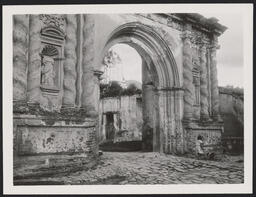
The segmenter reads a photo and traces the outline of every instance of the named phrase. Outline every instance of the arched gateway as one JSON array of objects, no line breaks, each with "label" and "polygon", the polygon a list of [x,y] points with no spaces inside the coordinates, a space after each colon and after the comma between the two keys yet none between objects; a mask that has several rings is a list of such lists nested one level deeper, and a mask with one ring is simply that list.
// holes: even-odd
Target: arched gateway
[{"label": "arched gateway", "polygon": [[[166,42],[152,27],[136,22],[130,22],[132,23],[127,23],[116,28],[110,35],[106,43],[102,53],[102,58],[111,46],[120,43],[124,43],[129,45],[136,49],[141,56],[143,61],[143,66],[144,66],[142,75],[143,81],[143,111],[144,123],[142,135],[143,142],[145,150],[150,150],[170,153],[173,151],[177,151],[184,152],[183,147],[183,141],[180,139],[175,139],[175,145],[169,143],[171,142],[170,138],[179,135],[183,138],[183,132],[181,124],[182,116],[181,111],[182,113],[182,99],[181,95],[184,90],[180,87],[180,83],[177,66],[171,50]],[[179,142],[179,147],[172,148]]]},{"label": "arched gateway", "polygon": [[[221,25],[213,18],[207,19],[198,14],[179,14],[121,14],[113,15],[103,14],[49,15],[14,15],[13,20],[13,60],[14,152],[17,156],[36,154],[77,153],[96,154],[98,149],[98,142],[99,128],[98,123],[99,91],[99,77],[102,73],[102,60],[107,50],[116,43],[126,43],[136,49],[143,59],[143,108],[144,118],[143,139],[145,147],[151,146],[151,150],[167,153],[180,153],[193,152],[195,147],[195,140],[200,133],[209,144],[219,144],[223,127],[219,114],[219,103],[216,59],[217,37],[227,29]],[[144,130],[151,130],[153,137],[149,140],[147,134]],[[24,51],[28,51],[28,55]]]}]

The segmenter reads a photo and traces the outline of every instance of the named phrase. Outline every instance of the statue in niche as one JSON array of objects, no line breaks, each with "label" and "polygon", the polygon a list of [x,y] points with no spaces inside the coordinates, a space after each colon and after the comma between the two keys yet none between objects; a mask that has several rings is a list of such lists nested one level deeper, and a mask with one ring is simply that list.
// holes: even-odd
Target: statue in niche
[{"label": "statue in niche", "polygon": [[57,75],[55,67],[55,59],[58,55],[58,51],[57,48],[52,45],[45,45],[42,51],[41,56],[42,54],[41,72],[41,85],[45,86],[46,87],[55,87],[55,78]]},{"label": "statue in niche", "polygon": [[47,86],[52,86],[50,87],[54,86],[54,79],[55,75],[54,66],[54,59],[52,57],[48,56],[43,56],[42,64],[41,75],[41,84]]}]

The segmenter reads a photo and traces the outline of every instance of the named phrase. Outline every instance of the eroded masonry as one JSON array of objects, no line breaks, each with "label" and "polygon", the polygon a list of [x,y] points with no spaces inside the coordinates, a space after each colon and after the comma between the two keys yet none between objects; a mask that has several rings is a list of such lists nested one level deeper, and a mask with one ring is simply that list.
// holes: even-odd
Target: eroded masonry
[{"label": "eroded masonry", "polygon": [[207,19],[198,14],[180,14],[132,14],[106,15],[96,14],[58,15],[13,15],[13,94],[14,152],[16,156],[37,155],[49,155],[58,153],[67,154],[73,153],[97,154],[99,133],[99,82],[103,67],[103,58],[110,47],[118,43],[128,44],[137,50],[143,59],[142,109],[143,119],[142,134],[143,148],[152,151],[181,154],[194,151],[197,135],[202,135],[208,144],[219,144],[223,129],[223,125],[219,112],[219,96],[218,87],[216,53],[219,46],[217,38],[227,29],[214,18]]}]

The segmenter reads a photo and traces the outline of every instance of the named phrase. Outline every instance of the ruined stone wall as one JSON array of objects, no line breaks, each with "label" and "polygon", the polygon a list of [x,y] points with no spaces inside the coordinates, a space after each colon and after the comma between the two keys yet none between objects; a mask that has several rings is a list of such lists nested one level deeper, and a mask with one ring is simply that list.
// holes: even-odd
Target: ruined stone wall
[{"label": "ruined stone wall", "polygon": [[95,69],[94,47],[94,27],[95,23],[94,18],[89,15],[76,15],[40,14],[38,15],[14,15],[13,20],[13,48],[14,52],[13,61],[13,79],[14,83],[13,90],[13,118],[14,128],[13,132],[14,136],[14,155],[60,154],[72,154],[79,153],[96,154],[98,145],[97,127],[98,101],[99,96],[98,85],[98,73]]},{"label": "ruined stone wall", "polygon": [[[18,15],[13,17],[13,43],[14,47],[13,68],[14,113],[24,118],[30,115],[37,117],[31,122],[46,119],[54,136],[62,136],[57,134],[60,130],[64,132],[68,131],[68,125],[64,124],[59,128],[52,125],[68,121],[72,117],[74,121],[74,127],[84,127],[80,125],[87,122],[88,117],[93,118],[95,122],[94,127],[98,131],[99,105],[99,77],[101,73],[103,57],[110,46],[108,44],[123,42],[136,46],[148,66],[153,80],[155,112],[153,128],[153,141],[157,146],[156,151],[171,153],[184,153],[187,149],[187,141],[186,137],[191,127],[198,129],[204,133],[210,133],[211,127],[216,126],[218,131],[222,131],[221,120],[219,112],[219,99],[216,55],[218,47],[217,37],[226,30],[213,19],[208,19],[196,14],[106,14],[51,15],[41,14],[39,15]],[[41,129],[35,129],[40,135],[44,135],[44,126],[40,125]],[[29,127],[28,131],[21,131],[32,136],[34,131]],[[207,122],[208,127],[200,126],[199,121]],[[98,141],[98,132],[93,137],[93,143]],[[24,136],[24,139],[31,139],[31,143],[39,143],[32,138]],[[133,121],[124,121],[123,125],[132,125]],[[23,139],[15,138],[14,142],[21,143]],[[84,132],[90,133],[91,129],[83,128]],[[112,34],[117,31],[118,35],[115,39]],[[126,26],[123,30],[118,32],[118,28]],[[39,139],[43,143],[43,139],[48,139],[43,137]],[[79,143],[73,143],[78,145],[77,151],[80,147]],[[60,152],[65,149],[59,147]],[[84,146],[81,151],[87,150]],[[120,112],[126,115],[130,113]],[[109,42],[111,37],[113,42]],[[90,139],[84,136],[84,139]]]},{"label": "ruined stone wall", "polygon": [[197,138],[199,135],[203,137],[204,146],[205,145],[210,145],[210,148],[216,148],[215,145],[218,145],[220,149],[221,147],[221,137],[223,132],[224,131],[220,129],[222,125],[212,124],[213,123],[208,123],[200,124],[199,122],[199,124],[188,127],[187,128],[186,138],[187,146],[187,151],[191,153],[196,153],[196,144]]},{"label": "ruined stone wall", "polygon": [[19,156],[26,155],[32,155],[51,154],[56,153],[60,154],[67,153],[71,154],[76,153],[93,153],[96,149],[95,133],[96,134],[95,128],[95,124],[93,120],[81,121],[80,123],[71,121],[70,122],[61,120],[51,123],[47,122],[52,120],[43,119],[42,117],[38,117],[30,115],[25,117],[21,115],[19,116],[15,116],[14,121],[14,134],[15,138],[14,149],[14,154]]},{"label": "ruined stone wall", "polygon": [[223,88],[219,88],[220,106],[220,112],[223,119],[224,125],[224,131],[223,136],[225,137],[229,136],[230,137],[243,137],[244,129],[244,112],[243,107],[244,103],[243,98],[243,94],[240,94],[232,93],[232,91],[227,91]]},{"label": "ruined stone wall", "polygon": [[[100,62],[108,47],[108,42],[111,37],[113,32],[121,26],[128,23],[135,23],[132,27],[130,34],[136,31],[136,27],[141,23],[151,28],[153,32],[160,36],[168,47],[166,49],[164,44],[160,46],[159,53],[150,54],[150,58],[153,57],[152,63],[142,54],[146,63],[149,68],[157,66],[155,60],[159,56],[167,59],[167,55],[161,55],[161,49],[171,50],[172,56],[168,58],[173,60],[164,71],[156,73],[150,69],[151,76],[157,75],[158,79],[153,79],[154,96],[151,96],[156,110],[152,125],[148,124],[148,126],[153,127],[152,131],[146,139],[153,138],[153,143],[157,144],[159,140],[157,151],[169,153],[183,153],[187,151],[187,133],[192,127],[196,128],[204,134],[210,133],[212,127],[214,127],[217,133],[221,133],[223,129],[219,111],[219,102],[217,72],[216,52],[219,47],[217,37],[223,33],[226,28],[218,23],[216,18],[207,19],[198,14],[137,14],[133,15],[129,14],[117,15],[112,15],[98,15],[96,19],[98,22],[96,26],[99,30],[97,34],[98,39],[95,45],[101,53],[95,54]],[[123,42],[142,46],[141,43],[131,36],[126,38]],[[203,122],[208,126],[203,126],[198,123]],[[151,40],[154,47],[158,47],[155,43]],[[116,43],[123,39],[118,37]],[[178,72],[173,74],[174,70],[176,67]],[[170,76],[165,77],[164,73],[168,73]],[[150,108],[144,108],[145,111],[150,111]],[[173,81],[178,76],[179,80]],[[135,32],[140,34],[141,32]]]},{"label": "ruined stone wall", "polygon": [[106,113],[111,112],[116,114],[115,124],[116,128],[114,142],[123,141],[137,141],[142,139],[142,109],[141,100],[138,101],[138,99],[141,99],[141,95],[135,95],[131,96],[126,96],[116,97],[102,98],[100,101],[100,110],[101,122],[100,139],[103,140],[106,138],[105,133],[106,135],[105,127],[107,123],[105,117]]}]

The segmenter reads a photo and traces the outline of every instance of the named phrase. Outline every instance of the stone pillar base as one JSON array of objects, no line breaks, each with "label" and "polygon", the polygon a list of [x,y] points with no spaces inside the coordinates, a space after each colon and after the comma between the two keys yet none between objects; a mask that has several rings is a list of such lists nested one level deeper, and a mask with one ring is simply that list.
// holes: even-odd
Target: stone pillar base
[{"label": "stone pillar base", "polygon": [[14,115],[14,144],[15,155],[23,156],[30,155],[53,154],[92,153],[97,145],[95,138],[96,130],[95,132],[96,121],[92,119],[88,119],[86,118],[82,119],[69,117],[68,113],[66,118],[59,118],[56,113],[56,119],[52,116],[25,115],[21,115]]},{"label": "stone pillar base", "polygon": [[203,137],[203,141],[205,145],[210,145],[210,147],[214,148],[218,147],[221,148],[221,139],[223,128],[223,124],[221,123],[211,122],[207,121],[209,122],[192,122],[189,124],[184,125],[184,127],[186,131],[186,139],[187,149],[186,151],[187,153],[196,154],[196,141],[198,136],[200,135]]}]

